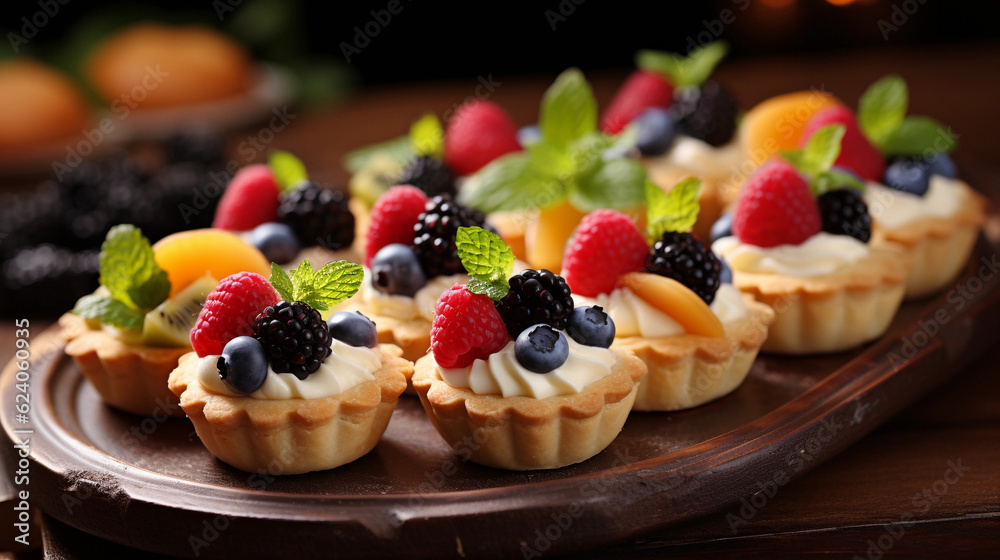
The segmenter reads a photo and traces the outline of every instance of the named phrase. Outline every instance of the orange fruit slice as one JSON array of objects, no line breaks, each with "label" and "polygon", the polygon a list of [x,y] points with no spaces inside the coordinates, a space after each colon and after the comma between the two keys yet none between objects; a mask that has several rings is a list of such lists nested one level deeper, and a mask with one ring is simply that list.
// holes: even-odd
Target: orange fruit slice
[{"label": "orange fruit slice", "polygon": [[165,237],[153,245],[154,256],[158,264],[166,271],[171,284],[170,298],[175,296],[196,280],[208,274],[219,280],[234,273],[243,271],[256,272],[268,278],[270,271],[270,265],[262,253],[237,235],[227,231],[215,229],[200,229],[176,233]]},{"label": "orange fruit slice", "polygon": [[747,152],[747,157],[755,166],[759,166],[782,150],[797,149],[802,131],[807,123],[813,115],[824,108],[842,104],[836,97],[818,90],[809,90],[784,94],[770,98],[758,104],[746,113],[740,127],[740,139]]},{"label": "orange fruit slice", "polygon": [[547,269],[554,272],[560,271],[565,245],[585,214],[571,205],[568,201],[564,201],[559,204],[540,211],[537,220],[528,224],[525,234],[525,253],[529,264],[535,269]]},{"label": "orange fruit slice", "polygon": [[690,334],[716,338],[725,337],[723,325],[719,319],[702,299],[691,290],[676,280],[655,274],[640,272],[632,272],[624,275],[619,279],[619,284],[630,291],[650,305],[668,315],[678,323]]}]

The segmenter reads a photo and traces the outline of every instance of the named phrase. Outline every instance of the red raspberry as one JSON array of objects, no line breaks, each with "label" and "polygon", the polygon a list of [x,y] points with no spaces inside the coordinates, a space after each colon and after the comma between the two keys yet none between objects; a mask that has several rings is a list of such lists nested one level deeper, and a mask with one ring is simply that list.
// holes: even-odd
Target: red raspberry
[{"label": "red raspberry", "polygon": [[841,150],[835,164],[850,169],[863,179],[873,181],[881,181],[885,168],[885,159],[882,155],[868,140],[858,126],[855,116],[849,108],[842,106],[834,106],[819,111],[809,120],[803,130],[800,140],[800,145],[804,146],[812,135],[821,127],[832,124],[845,124],[845,134],[841,142]]},{"label": "red raspberry", "polygon": [[673,102],[673,86],[659,74],[644,70],[636,70],[628,78],[618,91],[605,112],[601,120],[601,130],[606,133],[617,134],[639,114],[644,110],[651,107],[657,107],[668,108]]},{"label": "red raspberry", "polygon": [[490,355],[503,349],[510,340],[506,327],[493,302],[488,296],[470,292],[461,284],[455,284],[452,288],[442,294],[437,303],[430,337],[431,341],[431,350],[438,365],[448,368],[458,368],[467,366],[473,363],[475,359],[485,359]]},{"label": "red raspberry", "polygon": [[498,105],[488,101],[476,100],[464,104],[457,110],[448,123],[444,141],[444,158],[448,166],[455,174],[460,176],[474,173],[495,159],[507,153],[520,151],[521,147],[517,137],[517,128],[505,111]]},{"label": "red raspberry", "polygon": [[212,226],[217,228],[235,231],[243,231],[250,230],[263,223],[277,221],[277,210],[280,203],[280,191],[271,168],[263,164],[245,166],[237,172],[229,183],[218,204]]},{"label": "red raspberry", "polygon": [[785,244],[800,244],[821,231],[822,222],[818,206],[810,191],[806,180],[785,160],[773,159],[762,167],[749,178],[739,199],[733,215],[733,232],[742,242],[762,247],[769,247]]},{"label": "red raspberry", "polygon": [[562,275],[573,292],[588,297],[595,297],[599,294],[611,292],[622,274],[643,270],[650,248],[642,234],[628,216],[618,211],[602,209],[590,213],[580,222],[565,252]]},{"label": "red raspberry", "polygon": [[372,208],[369,226],[366,237],[366,254],[365,265],[370,266],[371,260],[379,250],[389,244],[398,243],[410,246],[414,240],[414,227],[418,221],[419,215],[424,211],[427,200],[426,195],[416,187],[405,185],[392,187],[379,198]]},{"label": "red raspberry", "polygon": [[239,272],[224,278],[208,296],[191,333],[191,345],[200,357],[221,354],[226,343],[238,336],[253,336],[254,324],[258,314],[266,307],[277,303],[282,299],[266,278],[259,274],[250,272]]}]

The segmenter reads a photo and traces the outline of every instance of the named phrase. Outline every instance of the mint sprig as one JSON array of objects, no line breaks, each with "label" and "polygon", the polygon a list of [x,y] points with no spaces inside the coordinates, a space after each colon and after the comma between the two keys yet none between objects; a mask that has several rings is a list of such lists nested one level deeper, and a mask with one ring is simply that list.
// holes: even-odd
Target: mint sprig
[{"label": "mint sprig", "polygon": [[316,271],[306,258],[290,276],[278,264],[272,263],[269,281],[285,302],[301,301],[320,311],[324,311],[354,295],[360,287],[363,280],[363,270],[361,265],[343,260],[329,263]]},{"label": "mint sprig", "polygon": [[439,159],[443,156],[444,144],[444,131],[440,120],[434,115],[428,113],[415,122],[411,126],[409,133],[409,138],[412,150],[415,155],[422,156],[431,156]]},{"label": "mint sprig", "polygon": [[689,231],[696,221],[700,210],[699,198],[702,186],[701,180],[696,178],[688,178],[678,183],[667,193],[651,182],[647,181],[645,186],[647,219],[646,236],[651,243],[668,231],[681,232]]},{"label": "mint sprig", "polygon": [[916,116],[907,116],[909,95],[905,81],[897,75],[887,75],[871,85],[860,97],[858,109],[858,123],[867,138],[885,155],[914,155],[927,156],[937,153],[947,153],[953,151],[957,146],[956,138],[944,125],[928,117]]},{"label": "mint sprig", "polygon": [[281,191],[284,192],[290,189],[295,184],[308,179],[308,175],[304,163],[297,157],[291,153],[286,151],[272,151],[268,159],[268,164],[272,169],[273,173]]},{"label": "mint sprig", "polygon": [[108,290],[108,296],[94,294],[80,299],[72,312],[84,318],[98,319],[103,323],[127,330],[141,330],[146,313],[160,304],[169,296],[171,286],[166,273],[156,262],[150,243],[134,225],[124,224],[111,228],[102,244],[100,258],[100,284]]},{"label": "mint sprig", "polygon": [[636,56],[636,65],[641,69],[663,75],[673,86],[699,86],[705,82],[728,52],[728,44],[722,41],[717,41],[693,49],[686,57],[680,54],[650,50],[640,50]]},{"label": "mint sprig", "polygon": [[462,227],[458,229],[456,236],[457,251],[463,265],[472,278],[466,287],[473,293],[486,295],[495,301],[500,301],[506,296],[509,290],[508,280],[512,274],[515,258],[509,246],[496,234],[479,227]]},{"label": "mint sprig", "polygon": [[813,195],[817,197],[828,191],[846,187],[864,190],[864,184],[853,175],[832,169],[840,153],[842,140],[846,132],[845,124],[832,124],[821,127],[810,137],[805,147],[798,150],[782,151],[781,155],[806,177]]},{"label": "mint sprig", "polygon": [[592,90],[578,69],[569,69],[561,74],[543,97],[539,122],[541,139],[523,152],[509,154],[491,162],[479,174],[476,180],[466,185],[459,194],[461,202],[487,213],[528,208],[549,208],[568,199],[573,206],[584,212],[600,208],[624,209],[638,206],[644,199],[645,172],[637,159],[605,158],[605,153],[617,143],[617,138],[597,132],[597,109]]}]

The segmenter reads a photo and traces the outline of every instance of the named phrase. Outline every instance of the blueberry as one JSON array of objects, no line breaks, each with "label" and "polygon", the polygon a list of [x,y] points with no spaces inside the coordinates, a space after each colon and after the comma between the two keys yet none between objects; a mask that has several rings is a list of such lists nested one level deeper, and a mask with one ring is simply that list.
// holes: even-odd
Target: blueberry
[{"label": "blueberry", "polygon": [[536,125],[528,125],[518,130],[517,134],[517,138],[522,147],[526,147],[538,143],[541,139],[541,133],[540,128]]},{"label": "blueberry", "polygon": [[929,188],[930,171],[928,162],[922,158],[900,157],[891,162],[885,172],[883,180],[884,184],[893,189],[905,192],[919,196],[923,196]]},{"label": "blueberry", "polygon": [[720,280],[719,279],[720,284],[732,284],[733,277],[731,269],[725,259],[719,258],[719,262],[721,263]]},{"label": "blueberry", "polygon": [[950,157],[944,153],[937,153],[929,157],[929,168],[931,175],[939,175],[944,177],[953,179],[956,178],[957,174],[956,166]]},{"label": "blueberry", "polygon": [[327,322],[331,338],[338,340],[352,346],[373,348],[377,346],[378,336],[375,323],[366,316],[359,312],[345,312],[334,313]]},{"label": "blueberry", "polygon": [[612,344],[615,336],[615,326],[613,320],[604,312],[602,307],[598,306],[590,307],[575,307],[568,320],[566,332],[579,344],[607,348]]},{"label": "blueberry", "polygon": [[515,342],[515,357],[520,364],[530,371],[537,373],[549,373],[562,365],[568,360],[569,346],[565,336],[559,331],[547,324],[536,324],[526,329],[519,334]]},{"label": "blueberry", "polygon": [[268,261],[280,264],[285,264],[292,261],[299,252],[299,242],[292,228],[285,224],[272,222],[259,225],[250,233],[249,242],[263,253]]},{"label": "blueberry", "polygon": [[712,226],[710,232],[710,242],[713,243],[721,238],[731,236],[733,235],[732,228],[732,213],[728,213],[722,215]]},{"label": "blueberry", "polygon": [[656,156],[665,153],[673,144],[677,135],[677,127],[673,116],[665,109],[654,107],[645,110],[632,121],[637,133],[636,146],[643,156]]},{"label": "blueberry", "polygon": [[268,371],[268,363],[266,354],[261,344],[255,338],[248,336],[239,336],[229,341],[225,346],[217,362],[220,378],[231,391],[238,394],[251,394],[264,384]]},{"label": "blueberry", "polygon": [[397,243],[393,243],[381,248],[371,260],[371,269],[373,284],[376,290],[384,293],[408,296],[412,296],[426,284],[426,278],[416,254],[409,246]]}]

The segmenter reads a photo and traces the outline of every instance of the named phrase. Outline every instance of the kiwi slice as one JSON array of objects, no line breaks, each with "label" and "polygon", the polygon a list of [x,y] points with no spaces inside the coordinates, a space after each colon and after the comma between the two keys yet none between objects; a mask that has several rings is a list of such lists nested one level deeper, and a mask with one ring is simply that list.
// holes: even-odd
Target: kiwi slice
[{"label": "kiwi slice", "polygon": [[172,298],[168,299],[145,315],[142,335],[144,344],[151,346],[181,347],[190,346],[190,332],[193,328],[207,296],[216,286],[218,282],[212,276],[206,276],[197,280]]}]

